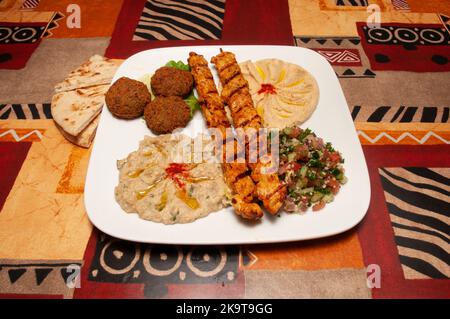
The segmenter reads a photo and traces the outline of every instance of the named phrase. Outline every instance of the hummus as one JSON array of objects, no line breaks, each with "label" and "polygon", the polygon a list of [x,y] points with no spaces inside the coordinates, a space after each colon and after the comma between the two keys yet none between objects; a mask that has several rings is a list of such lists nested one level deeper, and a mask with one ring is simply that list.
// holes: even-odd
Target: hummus
[{"label": "hummus", "polygon": [[248,82],[251,95],[258,114],[262,117],[264,127],[282,128],[303,123],[309,118],[314,111],[318,103],[319,91],[318,86],[313,76],[308,72],[299,66],[291,63],[276,59],[265,59],[254,62],[248,61],[239,64],[244,77]]},{"label": "hummus", "polygon": [[[161,135],[157,137],[146,136],[140,143],[138,150],[129,154],[127,158],[116,162],[119,170],[119,183],[115,190],[115,199],[126,213],[137,213],[140,218],[166,224],[185,223],[192,222],[224,207],[228,204],[229,190],[224,181],[220,164],[210,160],[196,161],[200,163],[182,163],[181,159],[185,158],[175,151],[180,144],[180,138],[191,143],[192,139],[183,135]],[[213,150],[210,146],[211,141],[203,139],[203,150]],[[194,158],[199,159],[198,153],[190,157]],[[204,160],[209,156],[203,156]]]}]

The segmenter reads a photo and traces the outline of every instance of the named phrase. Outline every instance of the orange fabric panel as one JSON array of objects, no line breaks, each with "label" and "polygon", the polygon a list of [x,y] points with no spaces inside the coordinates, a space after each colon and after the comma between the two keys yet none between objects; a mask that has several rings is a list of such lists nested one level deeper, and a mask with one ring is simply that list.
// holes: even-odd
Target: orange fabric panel
[{"label": "orange fabric panel", "polygon": [[[70,38],[93,37],[108,37],[112,35],[118,15],[122,6],[123,0],[110,0],[105,5],[105,1],[97,0],[82,0],[78,1],[66,0],[57,1],[49,0],[41,0],[41,1],[37,10],[42,11],[57,11],[62,13],[65,17],[57,22],[60,26],[50,31],[53,33],[53,38]],[[81,28],[67,28],[67,18],[71,13],[67,13],[67,8],[71,3],[75,3],[80,6],[81,22]]]},{"label": "orange fabric panel", "polygon": [[251,246],[247,248],[255,260],[245,267],[252,270],[256,269],[275,270],[296,270],[300,269],[305,270],[333,269],[344,268],[363,268],[364,266],[359,240],[355,229],[345,233],[332,237],[310,241],[292,243]]}]

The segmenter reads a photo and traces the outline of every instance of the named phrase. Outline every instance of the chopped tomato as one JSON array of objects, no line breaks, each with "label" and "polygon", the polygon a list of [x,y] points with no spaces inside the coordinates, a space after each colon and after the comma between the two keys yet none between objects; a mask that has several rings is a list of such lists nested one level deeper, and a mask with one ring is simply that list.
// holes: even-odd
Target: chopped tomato
[{"label": "chopped tomato", "polygon": [[308,158],[308,152],[309,154],[308,146],[301,144],[302,145],[297,145],[295,148],[296,156],[296,160],[307,160]]},{"label": "chopped tomato", "polygon": [[296,126],[292,128],[289,134],[289,137],[293,138],[297,138],[300,134],[301,133],[301,129],[298,127]]},{"label": "chopped tomato", "polygon": [[278,171],[278,174],[282,175],[283,174],[290,170],[292,170],[295,172],[299,170],[302,166],[302,165],[296,162],[290,162],[281,166]]},{"label": "chopped tomato", "polygon": [[332,147],[330,143],[324,143],[323,139],[319,138],[309,129],[303,130],[298,127],[295,126],[284,129],[281,133],[280,154],[280,166],[279,171],[280,177],[289,190],[286,200],[287,211],[298,212],[305,211],[312,206],[312,211],[317,211],[323,208],[329,202],[333,200],[333,196],[339,192],[341,185],[345,183],[346,179],[344,175],[342,155]]},{"label": "chopped tomato", "polygon": [[314,211],[318,211],[324,208],[326,203],[323,201],[319,201],[319,202],[314,205],[313,204],[312,210]]},{"label": "chopped tomato", "polygon": [[339,163],[341,161],[341,157],[339,153],[338,152],[334,152],[329,154],[329,158],[332,163]]},{"label": "chopped tomato", "polygon": [[284,205],[284,209],[289,212],[293,212],[295,211],[297,206],[296,205],[292,200],[288,199],[287,198]]},{"label": "chopped tomato", "polygon": [[340,184],[339,183],[335,178],[330,178],[332,179],[328,180],[327,185],[328,186],[330,187],[333,194],[336,195],[338,192],[340,188]]},{"label": "chopped tomato", "polygon": [[302,166],[302,165],[296,162],[293,162],[292,165],[292,169],[295,171],[293,172],[297,172]]},{"label": "chopped tomato", "polygon": [[287,163],[283,165],[279,168],[278,173],[279,174],[281,175],[286,173],[288,171],[290,163]]}]

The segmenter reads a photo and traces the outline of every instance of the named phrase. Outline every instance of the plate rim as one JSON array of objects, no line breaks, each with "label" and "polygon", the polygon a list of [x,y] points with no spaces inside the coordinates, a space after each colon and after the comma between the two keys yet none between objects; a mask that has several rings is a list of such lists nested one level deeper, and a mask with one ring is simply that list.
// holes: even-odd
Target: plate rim
[{"label": "plate rim", "polygon": [[[235,240],[232,238],[227,241],[214,241],[212,237],[212,241],[199,241],[179,240],[175,238],[171,240],[152,240],[136,238],[132,235],[115,234],[107,230],[102,223],[96,223],[95,214],[90,214],[88,207],[88,191],[91,187],[89,178],[93,169],[92,161],[96,140],[94,140],[88,165],[84,188],[83,200],[87,215],[92,224],[102,232],[118,239],[143,243],[162,244],[185,245],[227,245],[248,244],[255,245],[259,244],[291,242],[303,241],[333,236],[347,231],[358,225],[366,217],[371,201],[371,188],[370,177],[366,159],[361,143],[358,143],[358,148],[362,155],[364,170],[364,177],[367,181],[367,190],[363,213],[352,219],[352,223],[350,223],[341,229],[336,229],[330,232],[318,232],[312,235],[299,238],[295,238],[291,236],[272,239],[249,238],[244,240],[240,239]],[[236,48],[245,49],[266,47],[277,48],[284,48],[308,51],[319,58],[326,64],[336,78],[334,70],[325,58],[313,50],[296,46],[276,45],[253,45],[255,44],[245,45],[240,44],[238,45],[211,45],[181,46],[157,48],[140,51],[125,59],[115,73],[111,84],[115,82],[120,71],[126,64],[126,62],[131,60],[137,56],[148,52],[186,49],[186,51],[193,51],[197,49],[214,48],[228,50],[236,50]],[[339,80],[337,80],[340,96],[341,94],[347,107],[347,115],[351,118],[349,108]],[[102,113],[105,109],[108,111],[105,103],[102,108]],[[358,136],[356,129],[353,125],[356,137]],[[175,225],[164,225],[164,227],[170,227]],[[184,224],[174,224],[178,226]]]}]

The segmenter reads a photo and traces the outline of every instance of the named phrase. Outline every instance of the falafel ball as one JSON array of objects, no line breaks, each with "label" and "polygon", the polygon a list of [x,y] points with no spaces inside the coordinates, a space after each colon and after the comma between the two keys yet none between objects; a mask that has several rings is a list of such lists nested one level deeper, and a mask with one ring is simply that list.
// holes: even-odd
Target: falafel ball
[{"label": "falafel ball", "polygon": [[165,96],[158,96],[145,107],[144,116],[147,125],[154,134],[163,134],[170,133],[177,128],[185,127],[191,118],[190,109],[189,107],[181,97],[175,96],[163,97]]},{"label": "falafel ball", "polygon": [[177,96],[184,97],[188,95],[192,91],[193,87],[193,78],[192,74],[188,71],[177,69],[178,68],[164,66],[158,69],[152,77],[151,80],[151,86],[153,91],[155,95],[168,96]]},{"label": "falafel ball", "polygon": [[127,119],[133,119],[142,116],[145,107],[151,100],[151,95],[146,85],[142,82],[125,77],[121,77],[110,87],[106,94],[105,99],[107,105],[111,113],[118,118]]}]

